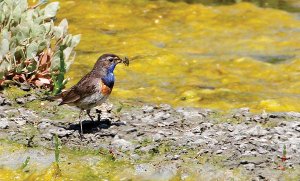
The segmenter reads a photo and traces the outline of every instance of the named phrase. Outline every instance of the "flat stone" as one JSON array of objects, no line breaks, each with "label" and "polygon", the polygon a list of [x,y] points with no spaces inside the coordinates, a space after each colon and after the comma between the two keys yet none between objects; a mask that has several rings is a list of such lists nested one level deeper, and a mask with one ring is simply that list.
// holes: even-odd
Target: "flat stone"
[{"label": "flat stone", "polygon": [[152,106],[146,105],[142,107],[143,112],[146,113],[152,113],[154,111],[154,107]]},{"label": "flat stone", "polygon": [[179,160],[180,156],[181,155],[175,155],[170,159],[173,160]]},{"label": "flat stone", "polygon": [[123,139],[114,139],[111,143],[112,147],[117,148],[115,149],[120,149],[122,151],[133,151],[135,148],[135,146],[130,142]]},{"label": "flat stone", "polygon": [[26,100],[25,98],[17,98],[16,101],[17,104],[25,104]]},{"label": "flat stone", "polygon": [[255,164],[251,163],[244,165],[245,169],[251,171],[253,171],[255,168]]},{"label": "flat stone", "polygon": [[38,128],[41,129],[46,129],[50,127],[51,125],[50,120],[45,120],[47,119],[43,120],[42,120],[40,124],[39,122]]},{"label": "flat stone", "polygon": [[21,118],[16,118],[15,117],[14,122],[16,122],[18,126],[22,126],[26,124],[27,122],[25,119]]},{"label": "flat stone", "polygon": [[9,128],[9,122],[7,118],[1,118],[0,121],[0,129],[5,129]]},{"label": "flat stone", "polygon": [[163,137],[165,137],[161,134],[157,133],[153,135],[153,141],[157,142],[162,140]]},{"label": "flat stone", "polygon": [[27,101],[30,102],[31,102],[37,99],[36,96],[32,95],[31,95],[27,97]]},{"label": "flat stone", "polygon": [[56,134],[60,137],[64,137],[65,136],[70,135],[75,131],[71,130],[66,130],[63,128],[54,129],[56,128],[52,129],[50,129],[49,132],[50,133],[53,135],[57,135]]},{"label": "flat stone", "polygon": [[140,148],[140,151],[143,152],[147,153],[151,150],[153,150],[157,148],[157,145],[150,145]]},{"label": "flat stone", "polygon": [[218,150],[214,153],[218,154],[222,154],[223,152],[223,150]]},{"label": "flat stone", "polygon": [[5,98],[0,96],[0,106],[4,106],[5,104],[6,99]]},{"label": "flat stone", "polygon": [[163,111],[167,111],[171,110],[171,106],[168,104],[160,104],[159,106]]},{"label": "flat stone", "polygon": [[265,129],[258,125],[254,126],[256,127],[250,128],[247,132],[247,133],[253,136],[263,136],[267,134],[269,132],[265,130]]}]

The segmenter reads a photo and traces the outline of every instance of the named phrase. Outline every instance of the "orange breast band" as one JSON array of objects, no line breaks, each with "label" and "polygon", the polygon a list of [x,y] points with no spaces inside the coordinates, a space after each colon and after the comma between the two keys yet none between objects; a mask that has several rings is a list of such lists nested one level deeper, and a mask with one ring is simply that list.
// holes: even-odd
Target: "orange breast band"
[{"label": "orange breast band", "polygon": [[107,87],[101,80],[100,85],[101,86],[100,89],[102,94],[105,95],[109,95],[111,92],[112,91],[110,87],[109,89],[108,85]]}]

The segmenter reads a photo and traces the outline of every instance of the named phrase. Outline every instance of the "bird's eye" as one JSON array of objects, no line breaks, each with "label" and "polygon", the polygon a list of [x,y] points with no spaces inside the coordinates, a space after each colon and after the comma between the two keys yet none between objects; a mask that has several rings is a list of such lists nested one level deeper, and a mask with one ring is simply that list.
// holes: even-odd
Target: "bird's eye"
[{"label": "bird's eye", "polygon": [[108,60],[111,62],[113,62],[114,58],[113,57],[109,57]]}]

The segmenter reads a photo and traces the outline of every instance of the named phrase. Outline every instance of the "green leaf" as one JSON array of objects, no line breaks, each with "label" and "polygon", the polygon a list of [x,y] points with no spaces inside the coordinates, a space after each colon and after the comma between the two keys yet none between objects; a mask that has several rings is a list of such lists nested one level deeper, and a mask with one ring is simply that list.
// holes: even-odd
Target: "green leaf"
[{"label": "green leaf", "polygon": [[74,48],[68,47],[64,49],[63,52],[64,56],[64,60],[67,61],[68,60],[71,53],[73,49]]},{"label": "green leaf", "polygon": [[19,6],[22,12],[26,10],[27,10],[28,6],[27,0],[19,0]]},{"label": "green leaf", "polygon": [[72,45],[71,44],[72,39],[72,35],[68,34],[70,35],[66,35],[63,40],[62,44],[68,46]]},{"label": "green leaf", "polygon": [[32,62],[27,68],[28,73],[34,72],[37,68],[37,62],[36,61],[32,61]]},{"label": "green leaf", "polygon": [[19,31],[16,36],[17,41],[20,45],[21,44],[25,41],[26,37],[21,31]]},{"label": "green leaf", "polygon": [[69,57],[68,61],[67,59],[65,63],[66,65],[66,69],[67,71],[70,67],[70,66],[74,61],[76,56],[76,52],[72,51],[70,56]]},{"label": "green leaf", "polygon": [[9,6],[13,6],[13,0],[4,0],[5,3]]},{"label": "green leaf", "polygon": [[30,156],[27,156],[26,160],[23,162],[21,167],[19,168],[21,169],[25,169],[23,168],[27,167],[28,164],[30,160]]},{"label": "green leaf", "polygon": [[47,41],[45,40],[43,40],[39,42],[38,48],[38,52],[40,52],[47,48],[48,46]]},{"label": "green leaf", "polygon": [[44,26],[41,26],[37,24],[32,24],[31,29],[30,27],[31,31],[31,38],[36,37],[42,37],[45,31],[46,31]]},{"label": "green leaf", "polygon": [[6,55],[9,51],[9,41],[7,39],[3,39],[1,42],[0,46],[1,50],[0,48],[0,53],[1,57]]},{"label": "green leaf", "polygon": [[9,40],[10,39],[10,35],[7,28],[4,28],[1,30],[2,38],[5,39]]},{"label": "green leaf", "polygon": [[15,21],[19,21],[17,20],[20,19],[22,10],[21,10],[20,6],[16,6],[16,8],[14,9],[12,14]]},{"label": "green leaf", "polygon": [[33,42],[30,44],[29,45],[26,50],[27,59],[29,59],[34,58],[37,54],[38,50],[38,46],[37,43]]},{"label": "green leaf", "polygon": [[52,26],[52,22],[47,22],[49,23],[45,23],[41,26],[44,26],[46,34],[51,33]]},{"label": "green leaf", "polygon": [[71,44],[71,47],[74,47],[78,45],[81,39],[81,35],[77,35],[73,36]]},{"label": "green leaf", "polygon": [[24,66],[21,62],[21,64],[18,64],[15,69],[16,73],[21,74],[19,73],[23,73]]},{"label": "green leaf", "polygon": [[63,32],[63,34],[67,34],[68,26],[68,21],[65,19],[63,19],[58,26],[62,28]]},{"label": "green leaf", "polygon": [[0,65],[0,73],[5,74],[5,71],[6,73],[9,69],[10,71],[10,67],[11,68],[9,63],[6,61],[2,61]]},{"label": "green leaf", "polygon": [[53,33],[56,39],[58,39],[62,37],[63,37],[63,29],[60,27],[53,27]]},{"label": "green leaf", "polygon": [[60,63],[60,50],[59,50],[55,52],[51,59],[51,67],[50,67],[52,71],[55,71],[59,69]]},{"label": "green leaf", "polygon": [[45,18],[48,18],[55,17],[56,14],[59,7],[59,3],[57,2],[54,2],[50,3],[46,6],[44,10],[44,14]]}]

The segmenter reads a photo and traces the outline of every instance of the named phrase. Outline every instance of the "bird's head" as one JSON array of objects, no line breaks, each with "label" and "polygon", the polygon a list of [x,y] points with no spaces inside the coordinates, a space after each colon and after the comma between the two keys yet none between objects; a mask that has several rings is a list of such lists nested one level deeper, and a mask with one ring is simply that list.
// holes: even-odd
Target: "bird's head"
[{"label": "bird's head", "polygon": [[94,69],[104,69],[111,73],[114,71],[116,65],[123,62],[126,65],[128,65],[129,62],[127,58],[122,59],[118,56],[114,54],[102,54],[98,59],[95,65]]},{"label": "bird's head", "polygon": [[103,55],[99,57],[98,61],[100,61],[103,67],[108,68],[112,66],[116,66],[117,64],[122,62],[123,60],[118,56],[114,54],[103,54]]}]

